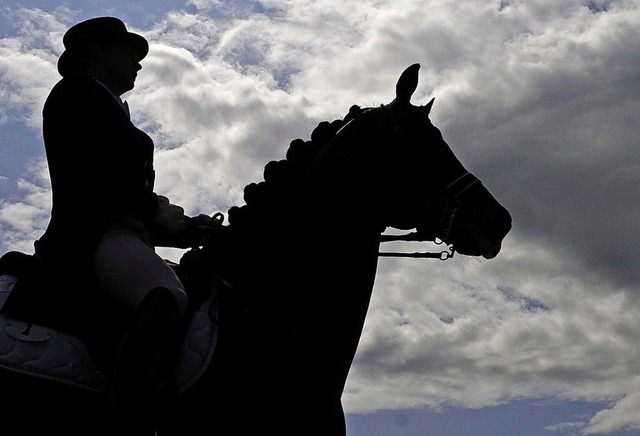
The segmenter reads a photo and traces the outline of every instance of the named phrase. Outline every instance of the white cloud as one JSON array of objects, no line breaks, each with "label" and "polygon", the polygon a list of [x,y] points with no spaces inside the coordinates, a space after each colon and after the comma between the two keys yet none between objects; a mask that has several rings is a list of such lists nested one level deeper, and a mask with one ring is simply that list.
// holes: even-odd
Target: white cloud
[{"label": "white cloud", "polygon": [[553,424],[545,427],[545,431],[546,430],[553,432],[565,432],[569,430],[578,429],[582,428],[584,426],[584,422],[576,421],[574,422],[566,422],[557,424]]},{"label": "white cloud", "polygon": [[[637,418],[637,414],[640,409],[640,389],[636,389],[633,393],[626,396],[612,405],[611,409],[606,409],[599,412],[592,418],[584,432],[586,434],[604,434],[625,429],[640,429],[640,423]],[[633,384],[638,387],[639,379],[636,377]]]},{"label": "white cloud", "polygon": [[2,232],[2,241],[3,247],[8,247],[1,252],[3,253],[10,250],[16,250],[28,253],[34,253],[33,242],[40,237],[46,227],[49,217],[49,212],[51,205],[51,194],[46,161],[33,162],[29,172],[30,179],[19,179],[16,184],[24,199],[16,204],[0,200],[0,228]]},{"label": "white cloud", "polygon": [[[556,270],[562,263],[550,253],[532,250],[526,253],[508,243],[504,250],[509,258],[480,263],[461,259],[434,265],[415,264],[401,267],[397,261],[383,262],[357,358],[344,399],[348,408],[359,411],[381,408],[405,408],[430,406],[450,402],[468,407],[481,407],[498,404],[513,398],[556,396],[577,399],[613,398],[620,392],[635,392],[631,381],[637,377],[632,370],[639,351],[634,339],[640,308],[629,301],[627,292],[598,288],[599,295],[590,295],[589,289],[594,283]],[[429,277],[419,282],[416,276]],[[379,396],[381,388],[387,393]],[[558,266],[543,267],[550,263]]]}]

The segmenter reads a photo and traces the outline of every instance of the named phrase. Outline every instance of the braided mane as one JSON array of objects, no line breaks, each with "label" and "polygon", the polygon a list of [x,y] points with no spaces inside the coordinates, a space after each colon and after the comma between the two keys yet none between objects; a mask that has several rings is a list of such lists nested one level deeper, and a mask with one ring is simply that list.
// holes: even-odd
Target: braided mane
[{"label": "braided mane", "polygon": [[231,207],[228,211],[229,227],[252,226],[266,223],[281,207],[288,198],[296,182],[309,168],[318,154],[335,136],[340,129],[350,121],[358,117],[364,110],[357,105],[353,105],[344,119],[337,119],[331,122],[327,121],[320,122],[313,130],[309,142],[298,138],[291,141],[284,160],[270,161],[265,165],[263,173],[263,181],[250,183],[244,187],[244,205]]}]

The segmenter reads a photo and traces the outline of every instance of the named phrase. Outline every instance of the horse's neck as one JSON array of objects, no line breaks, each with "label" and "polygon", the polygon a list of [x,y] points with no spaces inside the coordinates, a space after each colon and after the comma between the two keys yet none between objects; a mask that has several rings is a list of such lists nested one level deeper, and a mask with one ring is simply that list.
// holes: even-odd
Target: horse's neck
[{"label": "horse's neck", "polygon": [[302,177],[292,195],[291,209],[301,223],[314,223],[321,228],[344,235],[349,234],[366,239],[377,238],[384,229],[379,212],[380,204],[385,204],[384,193],[386,189],[382,185],[380,176],[381,170],[380,153],[378,148],[379,136],[370,132],[366,135],[359,135],[354,132],[335,138],[320,154],[307,173]]}]

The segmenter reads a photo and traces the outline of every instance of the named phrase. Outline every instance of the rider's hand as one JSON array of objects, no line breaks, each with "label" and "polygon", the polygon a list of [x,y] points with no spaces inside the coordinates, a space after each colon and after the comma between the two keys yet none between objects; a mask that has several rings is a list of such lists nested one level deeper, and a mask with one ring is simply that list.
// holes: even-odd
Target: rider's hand
[{"label": "rider's hand", "polygon": [[185,217],[183,208],[177,205],[172,204],[167,197],[158,195],[158,209],[152,221],[152,223],[161,227],[169,234],[176,234],[185,231],[186,227]]},{"label": "rider's hand", "polygon": [[220,224],[211,216],[204,214],[200,214],[192,218],[193,222],[192,220],[194,226],[198,228],[207,228],[216,227]]}]

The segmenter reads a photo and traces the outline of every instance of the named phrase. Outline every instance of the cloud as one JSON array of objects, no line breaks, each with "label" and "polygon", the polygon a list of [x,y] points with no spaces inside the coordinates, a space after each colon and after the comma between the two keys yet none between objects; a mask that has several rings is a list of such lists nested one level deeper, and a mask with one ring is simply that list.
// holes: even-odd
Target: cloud
[{"label": "cloud", "polygon": [[[61,41],[65,26],[58,21],[55,15],[34,9],[21,9],[11,15],[15,23],[19,24],[17,36],[0,39],[0,95],[4,102],[0,112],[0,124],[10,120],[17,120],[26,124],[32,128],[39,128],[41,121],[40,115],[44,99],[56,81],[55,62],[61,50]],[[57,11],[59,15],[64,15],[66,11],[62,8]]]},{"label": "cloud", "polygon": [[[640,422],[635,417],[640,409],[640,393],[636,390],[635,392],[626,396],[612,405],[611,409],[606,409],[599,412],[592,418],[584,432],[586,434],[604,434],[625,429],[640,429]],[[639,379],[636,377],[634,383],[637,387]]]},{"label": "cloud", "polygon": [[2,254],[10,250],[16,250],[28,253],[33,253],[33,241],[40,237],[49,219],[49,211],[51,207],[51,200],[50,183],[48,177],[48,169],[44,161],[34,162],[28,172],[28,178],[18,180],[17,185],[22,197],[22,201],[15,203],[0,200],[0,229],[2,229],[2,245],[8,249],[2,250]]},{"label": "cloud", "polygon": [[[382,258],[365,329],[343,399],[349,412],[440,406],[451,404],[481,408],[521,398],[548,396],[591,401],[611,401],[611,407],[594,416],[581,432],[611,431],[640,425],[638,415],[637,326],[640,319],[638,258],[640,155],[637,138],[637,115],[640,111],[640,46],[630,42],[639,40],[640,7],[633,1],[558,2],[554,0],[473,2],[380,1],[342,2],[327,0],[241,4],[232,13],[222,1],[190,1],[191,9],[171,12],[136,30],[148,37],[151,49],[129,100],[135,122],[153,135],[157,148],[158,190],[192,213],[224,211],[241,202],[243,185],[260,179],[266,162],[283,158],[291,139],[307,139],[316,123],[344,116],[352,104],[373,106],[392,101],[398,74],[409,64],[421,62],[420,82],[413,101],[421,104],[436,96],[432,119],[461,160],[514,215],[514,227],[497,259],[487,262],[459,256],[446,262]],[[7,104],[0,111],[0,121],[14,118],[37,129],[42,101],[55,80],[55,59],[61,50],[60,39],[71,13],[61,8],[54,12],[16,10],[17,35],[0,39],[0,89]],[[22,179],[22,201],[0,203],[1,247],[28,247],[46,223],[48,190],[40,172]]]},{"label": "cloud", "polygon": [[[640,310],[623,291],[599,288],[599,296],[585,295],[584,289],[593,286],[591,282],[553,269],[561,269],[561,263],[542,250],[519,251],[511,241],[505,248],[508,258],[484,263],[461,258],[433,266],[417,263],[402,266],[396,261],[383,261],[356,362],[344,400],[349,407],[359,411],[381,408],[433,407],[435,403],[451,403],[471,407],[485,407],[517,398],[555,396],[576,399],[614,398],[617,392],[633,389],[629,382],[635,377],[632,369],[638,353],[634,337]],[[387,392],[383,398],[375,393],[381,390]],[[501,287],[507,283],[518,291]],[[419,283],[416,276],[429,277]]]},{"label": "cloud", "polygon": [[301,131],[300,126],[310,125],[314,122],[304,114],[303,98],[288,93],[274,86],[259,72],[252,74],[239,72],[227,64],[207,55],[200,60],[187,50],[170,46],[160,37],[158,42],[152,42],[153,51],[146,60],[137,91],[130,98],[133,107],[139,107],[138,124],[154,131],[158,150],[156,160],[159,173],[158,181],[160,190],[176,192],[185,207],[192,209],[209,203],[209,209],[202,212],[226,211],[229,207],[242,201],[242,188],[247,184],[262,177],[263,166],[270,160],[284,158],[289,141],[301,135],[308,139],[308,132]]},{"label": "cloud", "polygon": [[545,431],[546,430],[553,432],[564,432],[569,431],[575,429],[579,429],[583,427],[585,423],[578,421],[575,422],[568,422],[550,425],[545,427]]}]

